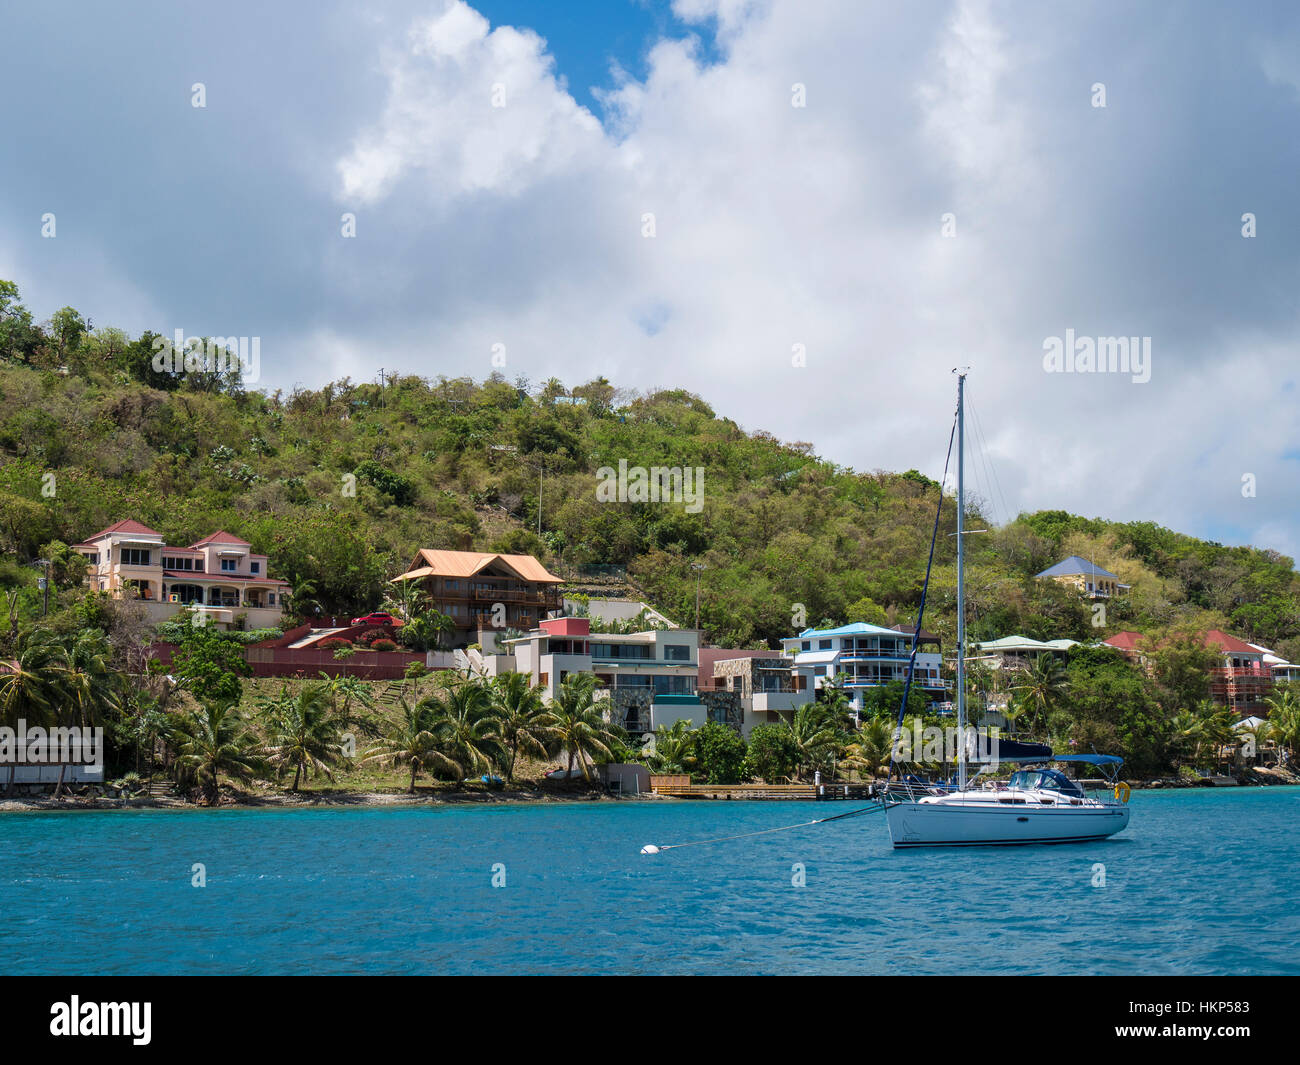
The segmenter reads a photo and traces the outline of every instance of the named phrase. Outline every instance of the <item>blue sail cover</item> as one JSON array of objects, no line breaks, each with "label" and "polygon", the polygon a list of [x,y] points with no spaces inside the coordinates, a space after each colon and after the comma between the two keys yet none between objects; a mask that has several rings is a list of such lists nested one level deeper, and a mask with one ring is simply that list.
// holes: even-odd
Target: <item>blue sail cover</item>
[{"label": "blue sail cover", "polygon": [[1118,765],[1123,763],[1123,759],[1117,756],[1094,754],[1075,754],[1069,755],[1056,756],[1051,760],[1061,762],[1077,762],[1095,765]]},{"label": "blue sail cover", "polygon": [[1043,744],[1023,742],[999,738],[988,743],[989,760],[1014,762],[1041,761],[1051,760],[1053,756],[1050,746]]}]

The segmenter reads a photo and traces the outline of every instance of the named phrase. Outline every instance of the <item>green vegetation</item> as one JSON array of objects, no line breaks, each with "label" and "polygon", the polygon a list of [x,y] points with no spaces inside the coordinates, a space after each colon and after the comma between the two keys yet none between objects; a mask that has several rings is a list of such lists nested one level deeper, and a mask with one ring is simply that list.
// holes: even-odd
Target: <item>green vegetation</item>
[{"label": "green vegetation", "polygon": [[[74,543],[121,518],[135,518],[183,545],[221,527],[246,539],[292,587],[290,615],[355,614],[381,605],[404,618],[397,640],[416,651],[443,646],[453,625],[409,588],[388,583],[424,547],[529,552],[565,576],[599,565],[627,571],[627,593],[682,621],[694,618],[698,576],[702,627],[717,646],[773,645],[796,627],[792,617],[896,624],[916,617],[938,486],[922,473],[855,472],[818,457],[811,445],[746,431],[687,390],[624,393],[602,378],[572,387],[558,381],[389,378],[383,386],[346,380],[287,393],[246,390],[235,373],[174,375],[153,368],[155,334],[93,327],[71,307],[38,324],[11,282],[0,282],[0,584],[7,624],[0,623],[0,655],[15,666],[0,676],[0,714],[6,720],[104,720],[118,767],[139,773],[159,758],[214,800],[218,779],[292,770],[294,780],[378,766],[451,780],[494,767],[513,778],[518,760],[558,751],[587,777],[594,761],[620,753],[624,740],[605,726],[588,685],[569,683],[556,706],[540,710],[526,693],[495,686],[485,696],[429,695],[414,674],[394,697],[386,689],[326,687],[329,710],[250,705],[242,645],[281,634],[279,629],[225,635],[181,619],[153,631],[138,606],[84,591]],[[1300,658],[1300,582],[1291,560],[1269,550],[1209,543],[1145,522],[1116,522],[1053,510],[1024,515],[968,542],[967,591],[971,640],[1009,635],[1094,641],[1123,628],[1150,635],[1151,677],[1109,650],[1082,648],[1023,677],[973,677],[987,687],[1005,680],[1016,731],[1063,745],[1125,753],[1135,774],[1213,761],[1225,746],[1221,719],[1206,704],[1210,657],[1183,633],[1218,627]],[[803,779],[818,771],[874,772],[881,763],[879,728],[897,715],[900,686],[871,693],[862,729],[852,728],[837,690],[784,726],[756,728],[738,766],[736,744],[715,730],[656,737],[658,763],[707,776]],[[598,502],[596,471],[622,461],[630,466],[703,468],[703,509],[691,514],[682,503]],[[1096,613],[1071,590],[1033,575],[1071,553],[1093,559],[1133,588]],[[952,505],[945,508],[925,625],[952,648],[956,618]],[[335,761],[335,729],[370,736],[370,753]],[[1295,747],[1295,699],[1274,707],[1278,742]],[[150,660],[149,644],[161,636],[177,644],[170,680]],[[36,559],[48,560],[49,605],[37,584]],[[916,691],[906,713],[923,718],[929,711]],[[353,648],[338,640],[336,655],[345,666]],[[967,524],[990,526],[974,505]],[[544,466],[542,500],[535,468]]]},{"label": "green vegetation", "polygon": [[[745,431],[687,390],[625,394],[602,378],[571,388],[553,379],[534,389],[527,381],[395,378],[383,386],[346,380],[290,393],[246,391],[236,379],[155,372],[151,332],[133,340],[114,328],[91,329],[70,307],[38,325],[7,281],[0,290],[0,587],[16,590],[18,626],[31,623],[41,611],[31,563],[125,516],[141,520],[181,544],[223,527],[270,556],[273,573],[292,582],[296,610],[341,614],[377,606],[420,547],[533,551],[562,572],[588,563],[626,566],[635,591],[672,618],[694,618],[696,561],[707,564],[701,583],[701,623],[718,646],[740,646],[789,636],[797,603],[809,619],[910,621],[917,608],[937,486],[922,474],[853,471],[817,457],[812,446]],[[1089,638],[1129,627],[1146,631],[1215,626],[1300,656],[1300,584],[1290,560],[1270,551],[1210,544],[1145,522],[1119,523],[1047,511],[1024,515],[967,545],[972,639],[1020,633],[1034,638]],[[624,459],[632,466],[701,467],[705,470],[703,510],[692,515],[682,504],[597,503],[595,471]],[[1133,585],[1132,594],[1111,601],[1101,627],[1076,595],[1032,575],[1068,554],[1087,556]],[[951,507],[946,510],[927,625],[952,645],[955,581]],[[74,559],[55,572],[58,601],[73,593],[80,577]],[[542,538],[536,538],[538,464],[545,465]],[[984,528],[988,521],[972,507],[971,523]]]}]

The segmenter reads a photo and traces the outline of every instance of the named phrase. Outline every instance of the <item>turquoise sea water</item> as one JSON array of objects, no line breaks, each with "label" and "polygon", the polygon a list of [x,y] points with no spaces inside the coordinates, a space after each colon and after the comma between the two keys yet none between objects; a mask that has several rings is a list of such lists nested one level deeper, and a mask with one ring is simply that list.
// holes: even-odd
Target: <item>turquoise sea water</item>
[{"label": "turquoise sea water", "polygon": [[[539,806],[0,813],[0,896],[4,901],[0,948],[14,972],[61,974],[400,973],[1300,973],[1300,787],[1134,793],[1132,826],[1109,842],[1045,847],[893,851],[879,813],[788,832],[642,857],[640,848],[786,825],[855,808],[850,803],[603,803]],[[193,864],[205,865],[207,887],[192,887]],[[1094,888],[1094,863],[1105,863],[1106,885]],[[505,887],[491,886],[496,863],[504,865]],[[806,886],[793,886],[795,862],[804,865]]]}]

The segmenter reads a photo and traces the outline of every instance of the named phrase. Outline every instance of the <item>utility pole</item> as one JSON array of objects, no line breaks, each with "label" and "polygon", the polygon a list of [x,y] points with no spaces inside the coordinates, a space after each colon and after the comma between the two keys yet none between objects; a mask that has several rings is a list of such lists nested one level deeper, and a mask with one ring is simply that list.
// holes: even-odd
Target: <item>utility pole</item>
[{"label": "utility pole", "polygon": [[700,631],[700,600],[701,576],[703,571],[707,568],[705,564],[701,563],[692,563],[691,568],[696,571],[697,579],[697,588],[695,618],[695,630]]},{"label": "utility pole", "polygon": [[34,561],[36,565],[45,567],[45,576],[39,579],[39,584],[44,593],[42,617],[48,616],[48,608],[51,560],[45,559],[38,559]]},{"label": "utility pole", "polygon": [[537,470],[539,478],[539,488],[537,518],[537,534],[540,539],[542,532],[542,509],[543,479],[546,468],[544,464],[531,462],[518,454],[518,448],[513,445],[490,445],[490,450],[512,453],[518,461],[532,468]]}]

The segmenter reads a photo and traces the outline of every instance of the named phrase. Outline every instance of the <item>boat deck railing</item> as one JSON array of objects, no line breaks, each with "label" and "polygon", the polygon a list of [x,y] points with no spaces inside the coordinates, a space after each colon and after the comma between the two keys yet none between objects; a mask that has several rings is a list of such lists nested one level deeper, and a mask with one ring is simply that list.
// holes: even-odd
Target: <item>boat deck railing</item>
[{"label": "boat deck railing", "polygon": [[[963,790],[955,783],[943,781],[936,782],[914,781],[892,781],[878,789],[881,796],[889,801],[915,801],[929,797],[938,797]],[[1114,785],[1108,780],[1074,780],[1080,787],[1083,799],[1105,805],[1123,805],[1110,793]],[[969,792],[986,792],[991,795],[1013,795],[1026,789],[1010,787],[1005,780],[988,780],[981,783],[969,781],[965,790]],[[1077,800],[1081,797],[1060,792],[1064,798]]]}]

